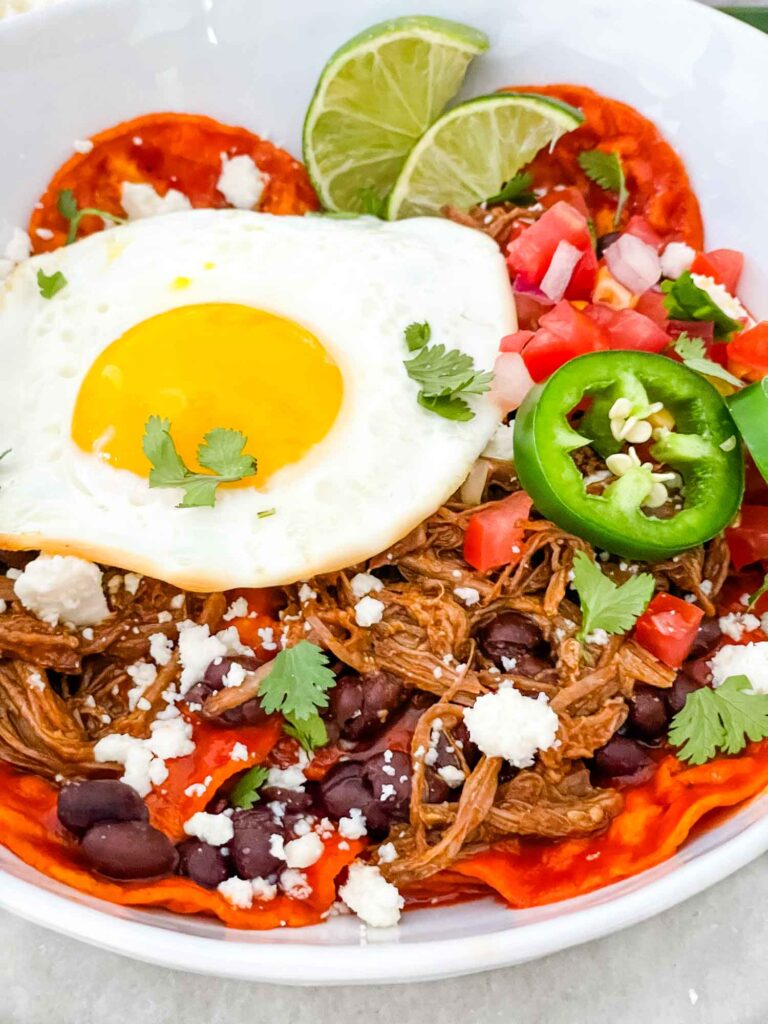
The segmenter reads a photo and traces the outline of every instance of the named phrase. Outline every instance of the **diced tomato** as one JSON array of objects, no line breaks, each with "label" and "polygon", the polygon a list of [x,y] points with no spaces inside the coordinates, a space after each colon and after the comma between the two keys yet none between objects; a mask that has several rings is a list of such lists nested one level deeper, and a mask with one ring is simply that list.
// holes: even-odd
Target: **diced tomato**
[{"label": "diced tomato", "polygon": [[608,335],[604,328],[564,299],[540,319],[541,327],[523,350],[523,359],[533,379],[538,382],[544,379],[571,359],[588,352],[604,350],[610,347]]},{"label": "diced tomato", "polygon": [[464,539],[464,558],[471,566],[482,572],[503,566],[516,564],[523,555],[523,530],[518,524],[528,518],[533,502],[525,492],[520,491],[473,514],[469,520]]},{"label": "diced tomato", "polygon": [[528,342],[534,336],[534,332],[530,330],[519,330],[513,334],[503,337],[500,343],[499,352],[505,352],[520,353]]},{"label": "diced tomato", "polygon": [[515,291],[515,300],[519,328],[534,331],[538,328],[541,317],[553,308],[554,303],[550,300],[538,295]]},{"label": "diced tomato", "polygon": [[714,341],[714,325],[712,322],[700,321],[691,321],[669,320],[667,324],[667,330],[671,338],[675,339],[684,333],[693,338],[701,338],[709,347]]},{"label": "diced tomato", "polygon": [[756,466],[751,457],[747,456],[745,462],[746,477],[745,488],[745,503],[749,505],[768,505],[768,484]]},{"label": "diced tomato", "polygon": [[664,295],[659,290],[651,288],[639,297],[635,306],[635,310],[652,320],[662,328],[666,328],[669,319],[668,312],[664,304]]},{"label": "diced tomato", "polygon": [[703,610],[681,599],[665,593],[660,593],[653,598],[646,610],[637,621],[635,628],[635,638],[637,642],[666,665],[675,668],[680,667],[690,652],[704,614]]},{"label": "diced tomato", "polygon": [[564,297],[571,300],[587,299],[591,297],[596,284],[598,269],[598,262],[596,254],[590,243],[589,248],[585,251],[574,269],[569,283],[566,289]]},{"label": "diced tomato", "polygon": [[738,524],[726,530],[726,537],[733,565],[738,570],[755,562],[768,560],[768,507],[759,505],[742,505]]},{"label": "diced tomato", "polygon": [[727,346],[729,364],[735,373],[757,378],[768,374],[768,321],[763,321],[751,329],[738,333]]},{"label": "diced tomato", "polygon": [[647,221],[645,217],[639,215],[635,215],[630,218],[625,228],[625,232],[631,234],[645,242],[659,252],[663,244],[663,240]]},{"label": "diced tomato", "polygon": [[542,206],[547,210],[559,202],[565,202],[580,212],[588,220],[590,216],[590,212],[584,196],[577,186],[568,186],[566,187],[551,191],[542,196],[540,200]]},{"label": "diced tomato", "polygon": [[247,616],[231,620],[227,625],[233,625],[237,629],[240,640],[244,645],[252,648],[256,657],[261,661],[269,661],[275,657],[279,649],[279,639],[281,627],[278,620],[262,613],[251,613]]},{"label": "diced tomato", "polygon": [[719,249],[704,253],[698,254],[691,268],[692,272],[713,278],[727,289],[731,294],[735,294],[744,264],[744,256],[741,252],[730,249]]},{"label": "diced tomato", "polygon": [[609,344],[612,349],[620,349],[661,353],[671,342],[668,334],[648,317],[631,309],[614,309],[605,305],[595,304],[587,307],[585,313],[607,331],[610,339]]},{"label": "diced tomato", "polygon": [[584,253],[593,248],[586,216],[567,203],[560,201],[550,208],[535,222],[507,245],[507,262],[512,278],[519,276],[531,285],[538,286],[544,277],[559,243],[565,241]]}]

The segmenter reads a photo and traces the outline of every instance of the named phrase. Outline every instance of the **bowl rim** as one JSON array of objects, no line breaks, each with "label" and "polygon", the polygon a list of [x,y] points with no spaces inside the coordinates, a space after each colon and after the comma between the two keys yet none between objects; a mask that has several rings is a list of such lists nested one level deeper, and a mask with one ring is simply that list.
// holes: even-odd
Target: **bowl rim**
[{"label": "bowl rim", "polygon": [[[677,855],[657,867],[633,877],[635,881],[650,878],[627,892],[622,891],[623,881],[600,889],[601,901],[583,909],[578,906],[579,898],[559,902],[557,916],[462,937],[337,945],[304,942],[242,941],[237,930],[221,927],[221,937],[196,935],[119,916],[126,909],[98,900],[89,905],[57,892],[0,868],[0,907],[31,922],[102,949],[166,968],[236,979],[292,985],[320,985],[404,983],[470,974],[529,961],[612,933],[642,921],[689,898],[730,875],[768,850],[768,803],[761,817],[718,845],[686,859]],[[59,3],[10,18],[0,24],[0,42],[32,39],[49,24],[55,26],[103,5],[105,0],[63,0]],[[671,5],[689,10],[691,17],[717,25],[750,47],[762,33],[751,26],[694,0],[631,0],[635,8],[666,10]],[[734,810],[729,819],[735,822],[749,807]],[[202,0],[183,0],[191,6],[198,7]]]}]

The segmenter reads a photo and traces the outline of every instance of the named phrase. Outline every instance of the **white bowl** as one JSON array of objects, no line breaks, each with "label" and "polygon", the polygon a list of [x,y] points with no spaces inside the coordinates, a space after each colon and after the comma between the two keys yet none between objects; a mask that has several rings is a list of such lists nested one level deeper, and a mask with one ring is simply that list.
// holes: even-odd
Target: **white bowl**
[{"label": "white bowl", "polygon": [[[59,6],[0,25],[0,244],[13,224],[23,224],[53,170],[71,153],[73,141],[140,113],[169,109],[205,113],[269,136],[298,155],[302,117],[323,62],[336,46],[372,22],[404,13],[402,0],[101,0],[67,0]],[[259,933],[229,931],[215,921],[117,907],[79,894],[35,872],[0,847],[0,905],[45,926],[107,949],[175,968],[239,978],[297,984],[388,982],[430,979],[519,963],[617,930],[675,904],[739,868],[768,848],[768,797],[764,796],[686,846],[677,856],[652,871],[577,899],[537,909],[514,912],[491,900],[407,913],[399,929],[379,934],[370,929],[364,945],[355,919],[342,917],[309,929]],[[471,70],[466,90],[470,96],[512,83],[580,82],[632,103],[657,122],[684,155],[702,203],[710,245],[743,248],[749,256],[742,294],[758,315],[768,315],[768,232],[760,213],[768,154],[768,41],[746,26],[685,0],[418,0],[415,9],[470,22],[489,33],[492,48]]]}]

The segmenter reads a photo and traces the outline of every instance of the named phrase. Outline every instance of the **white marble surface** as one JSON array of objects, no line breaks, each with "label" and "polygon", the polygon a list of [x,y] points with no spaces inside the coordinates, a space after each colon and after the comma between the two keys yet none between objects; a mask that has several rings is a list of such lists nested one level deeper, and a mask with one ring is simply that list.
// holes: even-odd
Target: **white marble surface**
[{"label": "white marble surface", "polygon": [[[182,974],[122,959],[54,934],[0,912],[0,1024],[101,1024],[129,1018],[141,1024],[344,1024],[361,1019],[373,1024],[413,1024],[434,1020],[444,1024],[492,1024],[496,1021],[512,1024],[764,1024],[768,1019],[768,980],[763,943],[768,882],[765,857],[715,888],[660,916],[624,932],[521,967],[450,981],[409,986],[301,990],[220,980]],[[736,6],[760,5],[756,1],[730,0]]]}]

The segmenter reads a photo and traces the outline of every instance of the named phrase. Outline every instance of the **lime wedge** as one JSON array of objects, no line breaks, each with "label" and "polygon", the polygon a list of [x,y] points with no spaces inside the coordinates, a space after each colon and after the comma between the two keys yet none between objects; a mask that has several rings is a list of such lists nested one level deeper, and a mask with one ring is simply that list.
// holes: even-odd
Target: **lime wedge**
[{"label": "lime wedge", "polygon": [[436,215],[447,204],[465,209],[499,192],[502,185],[531,160],[544,146],[553,145],[564,134],[578,127],[584,121],[581,112],[557,100],[532,94],[500,93],[477,98],[456,106],[437,120],[411,151],[391,192],[387,214],[391,220],[420,215]]},{"label": "lime wedge", "polygon": [[459,89],[471,59],[488,48],[488,40],[481,32],[460,24],[429,16],[401,17],[373,26],[348,42],[333,54],[321,75],[305,119],[303,135],[304,160],[316,190],[325,207],[337,211],[363,211],[366,206],[365,196],[387,196],[410,150]]}]

